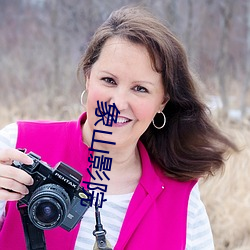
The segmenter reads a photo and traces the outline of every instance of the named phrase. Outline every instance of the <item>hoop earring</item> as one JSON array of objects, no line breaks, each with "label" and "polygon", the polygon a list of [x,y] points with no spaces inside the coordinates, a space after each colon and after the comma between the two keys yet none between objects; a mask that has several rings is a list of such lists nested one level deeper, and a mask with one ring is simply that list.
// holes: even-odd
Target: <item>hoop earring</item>
[{"label": "hoop earring", "polygon": [[83,101],[85,93],[87,93],[87,92],[86,88],[85,90],[83,90],[82,94],[81,92],[80,102],[83,107],[84,105],[84,101]]},{"label": "hoop earring", "polygon": [[165,114],[161,111],[162,112],[157,112],[158,114],[162,114],[163,116],[164,122],[163,120],[163,125],[161,126],[156,126],[153,118],[153,121],[152,119],[153,126],[157,129],[161,129],[165,126],[166,122],[166,118]]}]

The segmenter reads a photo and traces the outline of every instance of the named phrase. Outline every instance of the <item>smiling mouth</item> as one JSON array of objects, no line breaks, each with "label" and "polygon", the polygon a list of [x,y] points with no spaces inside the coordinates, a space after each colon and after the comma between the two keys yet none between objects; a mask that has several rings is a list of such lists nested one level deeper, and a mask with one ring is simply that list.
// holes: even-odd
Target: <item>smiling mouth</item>
[{"label": "smiling mouth", "polygon": [[[113,119],[113,123],[118,124],[124,124],[129,122],[132,121],[131,119],[123,117],[118,117],[116,122],[115,123]],[[109,124],[111,122],[112,118],[110,115],[109,120]],[[106,121],[108,118],[108,117],[106,114],[105,117]]]}]

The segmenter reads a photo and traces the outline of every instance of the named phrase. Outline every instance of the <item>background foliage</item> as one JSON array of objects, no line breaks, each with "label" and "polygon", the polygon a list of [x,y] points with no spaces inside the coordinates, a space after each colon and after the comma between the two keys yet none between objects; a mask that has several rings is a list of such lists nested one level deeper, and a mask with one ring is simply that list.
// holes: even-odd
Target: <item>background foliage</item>
[{"label": "background foliage", "polygon": [[[128,4],[139,4],[148,7],[154,14],[160,18],[175,32],[186,48],[192,66],[203,82],[207,93],[207,101],[215,107],[223,107],[219,114],[230,118],[236,114],[237,119],[242,118],[246,119],[250,114],[249,110],[250,46],[250,1],[240,0],[236,1],[230,0],[209,0],[197,1],[193,0],[133,1],[126,0],[118,1],[107,0],[101,2],[97,0],[54,0],[50,1],[42,0],[0,0],[0,52],[1,56],[0,63],[0,82],[1,86],[0,99],[0,104],[11,108],[17,105],[22,107],[22,112],[16,115],[22,117],[50,116],[54,107],[60,118],[66,118],[71,112],[67,109],[77,109],[74,105],[78,104],[79,97],[83,87],[76,83],[75,70],[81,55],[94,31],[108,16],[112,10]],[[33,110],[28,106],[31,101]],[[26,102],[27,97],[31,99]]]}]

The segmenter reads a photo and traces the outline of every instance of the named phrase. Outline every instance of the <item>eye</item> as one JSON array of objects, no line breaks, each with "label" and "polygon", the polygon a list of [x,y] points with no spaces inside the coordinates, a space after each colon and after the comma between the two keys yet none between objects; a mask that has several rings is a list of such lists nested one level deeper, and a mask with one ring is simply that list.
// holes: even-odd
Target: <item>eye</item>
[{"label": "eye", "polygon": [[109,84],[113,85],[117,84],[116,83],[113,79],[108,77],[105,77],[100,80],[104,81]]},{"label": "eye", "polygon": [[134,87],[134,90],[138,92],[147,93],[148,93],[148,90],[145,88],[141,86],[138,85]]}]

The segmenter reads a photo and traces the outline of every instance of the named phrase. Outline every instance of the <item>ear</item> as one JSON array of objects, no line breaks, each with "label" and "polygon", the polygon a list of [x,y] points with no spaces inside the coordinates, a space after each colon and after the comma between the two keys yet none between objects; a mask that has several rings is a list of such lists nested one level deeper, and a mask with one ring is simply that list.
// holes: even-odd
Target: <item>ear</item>
[{"label": "ear", "polygon": [[160,106],[160,111],[164,111],[163,110],[170,99],[170,96],[167,94],[168,95],[164,96],[163,100]]}]

